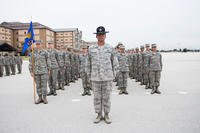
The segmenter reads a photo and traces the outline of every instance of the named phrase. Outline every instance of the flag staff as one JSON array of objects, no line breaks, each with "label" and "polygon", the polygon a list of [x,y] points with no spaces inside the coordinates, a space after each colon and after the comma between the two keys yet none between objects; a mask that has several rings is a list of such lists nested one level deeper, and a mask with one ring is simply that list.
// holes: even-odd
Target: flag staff
[{"label": "flag staff", "polygon": [[34,103],[36,103],[36,91],[35,78],[35,74],[34,69],[35,65],[34,54],[34,49],[33,40],[32,42],[31,48],[32,50],[32,58],[31,56],[32,60],[32,72],[33,76],[32,74],[33,78],[33,84],[34,98]]}]

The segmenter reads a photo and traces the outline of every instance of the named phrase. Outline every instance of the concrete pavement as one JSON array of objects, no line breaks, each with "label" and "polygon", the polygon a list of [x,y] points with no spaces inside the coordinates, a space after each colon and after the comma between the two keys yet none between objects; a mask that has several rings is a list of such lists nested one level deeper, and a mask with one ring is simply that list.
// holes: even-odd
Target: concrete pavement
[{"label": "concrete pavement", "polygon": [[151,95],[149,90],[145,90],[143,85],[141,86],[133,80],[128,79],[128,87],[129,95],[118,95],[118,91],[113,82],[113,87],[111,103],[112,104],[111,111],[112,124],[108,125],[103,122],[97,124],[93,124],[93,120],[96,116],[93,106],[93,96],[89,97],[90,96],[81,97],[82,90],[81,82],[80,78],[76,83],[71,83],[71,85],[66,87],[64,91],[58,90],[58,96],[52,96],[48,97],[49,104],[45,105],[43,104],[37,105],[33,104],[33,84],[28,69],[28,62],[24,62],[23,67],[23,74],[7,77],[0,78],[0,133],[91,133],[109,133],[113,132],[120,133],[194,133],[200,133],[200,102],[199,98],[200,94],[200,86],[199,82],[200,68],[200,53],[168,53],[163,55],[164,66],[161,78],[161,84],[160,89],[162,93],[161,95]]}]

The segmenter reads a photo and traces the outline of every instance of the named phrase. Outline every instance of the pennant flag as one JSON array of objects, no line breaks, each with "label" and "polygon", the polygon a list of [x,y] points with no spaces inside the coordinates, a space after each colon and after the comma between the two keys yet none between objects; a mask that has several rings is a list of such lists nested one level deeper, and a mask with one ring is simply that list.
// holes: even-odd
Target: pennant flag
[{"label": "pennant flag", "polygon": [[26,51],[32,44],[33,43],[35,42],[34,37],[34,33],[32,24],[32,20],[30,23],[30,26],[28,30],[27,36],[24,41],[24,45],[22,51],[22,55],[24,55]]}]

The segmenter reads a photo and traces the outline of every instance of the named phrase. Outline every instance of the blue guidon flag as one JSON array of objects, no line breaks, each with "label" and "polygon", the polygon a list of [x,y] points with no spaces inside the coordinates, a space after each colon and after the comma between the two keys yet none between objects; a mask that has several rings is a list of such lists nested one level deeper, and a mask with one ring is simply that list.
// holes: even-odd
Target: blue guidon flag
[{"label": "blue guidon flag", "polygon": [[30,27],[29,27],[27,35],[25,39],[24,44],[22,51],[22,55],[24,55],[26,51],[32,44],[33,43],[35,42],[34,37],[34,33],[32,24],[32,20],[30,23]]}]

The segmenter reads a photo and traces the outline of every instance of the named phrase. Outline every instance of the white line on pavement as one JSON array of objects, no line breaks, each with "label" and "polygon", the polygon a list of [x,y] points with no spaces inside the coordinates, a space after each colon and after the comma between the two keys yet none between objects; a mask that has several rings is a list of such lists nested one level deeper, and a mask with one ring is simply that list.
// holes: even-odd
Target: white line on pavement
[{"label": "white line on pavement", "polygon": [[189,92],[184,91],[180,91],[177,93],[184,95],[188,93]]},{"label": "white line on pavement", "polygon": [[79,102],[81,100],[79,99],[72,99],[72,102]]},{"label": "white line on pavement", "polygon": [[115,92],[112,92],[113,95],[117,95],[119,93]]}]

